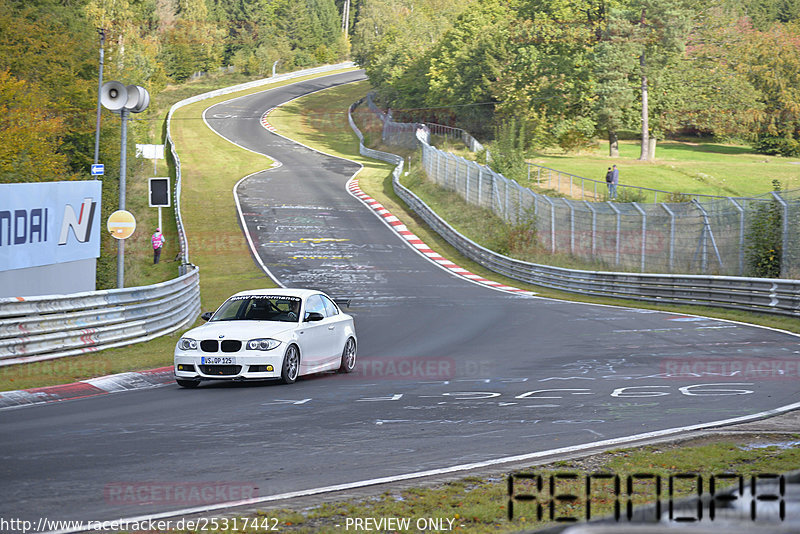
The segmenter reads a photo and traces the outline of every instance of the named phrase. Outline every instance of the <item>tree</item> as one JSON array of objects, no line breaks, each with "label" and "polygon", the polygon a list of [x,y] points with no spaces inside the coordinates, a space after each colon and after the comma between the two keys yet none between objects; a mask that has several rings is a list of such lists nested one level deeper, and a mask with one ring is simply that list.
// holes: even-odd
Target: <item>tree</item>
[{"label": "tree", "polygon": [[656,78],[666,69],[683,53],[688,36],[692,26],[693,9],[692,0],[632,0],[625,8],[617,13],[619,26],[624,31],[629,42],[635,47],[639,63],[637,75],[640,81],[641,119],[641,139],[640,160],[649,160],[653,158],[656,136],[651,145],[650,108],[650,81]]},{"label": "tree", "polygon": [[425,106],[425,94],[427,90],[427,76],[431,51],[440,41],[443,34],[451,28],[458,16],[477,0],[363,0],[360,5],[358,17],[352,37],[354,60],[365,69],[373,86],[377,89],[383,102],[391,106],[420,107]]},{"label": "tree", "polygon": [[0,183],[49,181],[71,179],[66,156],[58,151],[64,131],[64,120],[50,111],[55,105],[47,99],[43,90],[38,85],[15,78],[7,69],[0,72],[0,136],[4,140],[0,145]]},{"label": "tree", "polygon": [[509,26],[512,12],[503,1],[484,1],[460,16],[452,28],[442,37],[438,46],[432,51],[427,76],[428,84],[425,100],[426,105],[438,107],[463,106],[453,110],[460,125],[477,134],[485,133],[486,126],[490,124],[496,101],[495,84],[510,57],[507,44],[510,36]]},{"label": "tree", "polygon": [[596,81],[595,88],[596,99],[594,105],[598,129],[606,130],[609,143],[609,157],[619,157],[618,140],[618,133],[621,129],[631,126],[635,121],[633,110],[636,98],[632,80],[636,67],[636,54],[632,43],[621,37],[625,32],[625,28],[616,28],[619,19],[613,19],[606,27],[599,42],[593,51],[592,62],[594,69],[593,75]]},{"label": "tree", "polygon": [[515,20],[511,22],[510,57],[498,79],[497,90],[499,101],[498,110],[504,119],[510,116],[523,117],[530,142],[544,146],[557,143],[567,150],[580,146],[594,135],[594,114],[596,81],[594,76],[593,49],[602,35],[605,26],[610,2],[604,0],[540,1],[521,2]]}]

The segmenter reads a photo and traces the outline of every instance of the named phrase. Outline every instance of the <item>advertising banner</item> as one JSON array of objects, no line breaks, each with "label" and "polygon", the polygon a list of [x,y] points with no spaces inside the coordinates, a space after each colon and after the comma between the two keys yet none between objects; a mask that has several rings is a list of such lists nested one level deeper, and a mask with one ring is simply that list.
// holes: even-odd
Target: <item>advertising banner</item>
[{"label": "advertising banner", "polygon": [[0,271],[5,271],[96,258],[100,256],[100,210],[102,182],[95,181],[76,181],[0,184]]}]

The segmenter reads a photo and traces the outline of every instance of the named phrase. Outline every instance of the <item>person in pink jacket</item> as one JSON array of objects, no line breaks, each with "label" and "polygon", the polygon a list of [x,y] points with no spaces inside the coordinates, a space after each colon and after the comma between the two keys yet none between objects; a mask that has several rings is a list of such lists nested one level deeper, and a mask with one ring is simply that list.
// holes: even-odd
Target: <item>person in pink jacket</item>
[{"label": "person in pink jacket", "polygon": [[165,238],[161,232],[160,228],[157,228],[151,239],[154,252],[154,264],[158,264],[160,258],[162,247],[165,242]]}]

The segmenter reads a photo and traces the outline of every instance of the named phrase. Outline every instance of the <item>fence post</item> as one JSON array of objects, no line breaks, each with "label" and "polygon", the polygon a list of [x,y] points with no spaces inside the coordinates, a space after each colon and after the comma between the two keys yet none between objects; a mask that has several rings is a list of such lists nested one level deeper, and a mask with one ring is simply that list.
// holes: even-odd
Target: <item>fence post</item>
[{"label": "fence post", "polygon": [[504,219],[508,222],[510,222],[509,207],[509,185],[510,181],[507,179],[503,181],[504,187],[505,200],[504,213]]},{"label": "fence post", "polygon": [[570,201],[565,198],[563,200],[570,210],[570,253],[574,255],[575,222],[574,207]]},{"label": "fence post", "polygon": [[479,173],[478,174],[478,206],[482,207],[482,194],[483,172],[483,167],[479,165],[478,168]]},{"label": "fence post", "polygon": [[613,202],[607,202],[612,209],[616,214],[616,240],[615,249],[616,247],[615,256],[615,264],[619,266],[620,260],[620,253],[621,215],[620,211],[616,207]]},{"label": "fence post", "polygon": [[670,215],[670,237],[669,260],[669,271],[672,272],[674,271],[674,266],[675,224],[675,214],[665,203],[661,203],[662,208]]},{"label": "fence post", "polygon": [[555,209],[553,201],[549,197],[542,195],[542,197],[549,203],[550,207],[551,220],[550,223],[551,245],[551,253],[555,253]]},{"label": "fence post", "polygon": [[436,173],[437,179],[436,181],[441,185],[446,186],[446,178],[443,185],[441,178],[441,152],[438,148],[436,153],[437,155]]},{"label": "fence post", "polygon": [[636,202],[633,202],[632,205],[638,210],[642,217],[641,244],[641,272],[645,272],[646,245],[646,222],[647,218],[646,214]]},{"label": "fence post", "polygon": [[450,157],[449,153],[445,153],[445,159],[444,180],[444,184],[445,188],[448,188],[449,184],[448,185],[449,175],[449,166],[448,162],[450,158]]},{"label": "fence post", "polygon": [[789,209],[788,204],[781,196],[779,192],[773,190],[772,194],[775,199],[779,202],[783,209],[782,226],[782,242],[781,265],[780,277],[788,277],[788,262],[789,248]]},{"label": "fence post", "polygon": [[692,202],[702,214],[704,225],[697,251],[695,252],[695,258],[702,248],[702,259],[701,261],[703,273],[707,273],[707,240],[710,239],[721,269],[723,268],[723,265],[719,251],[712,231],[708,213],[696,199],[693,199]]},{"label": "fence post", "polygon": [[745,213],[744,209],[737,201],[730,197],[727,199],[736,207],[740,214],[739,257],[739,276],[744,276],[744,260],[745,238]]},{"label": "fence post", "polygon": [[596,256],[596,245],[597,223],[597,215],[596,210],[589,201],[584,200],[584,202],[592,214],[592,231],[591,229],[592,257],[595,258]]},{"label": "fence post", "polygon": [[469,196],[470,180],[470,164],[468,161],[466,164],[465,191],[465,198],[468,203],[470,202]]}]

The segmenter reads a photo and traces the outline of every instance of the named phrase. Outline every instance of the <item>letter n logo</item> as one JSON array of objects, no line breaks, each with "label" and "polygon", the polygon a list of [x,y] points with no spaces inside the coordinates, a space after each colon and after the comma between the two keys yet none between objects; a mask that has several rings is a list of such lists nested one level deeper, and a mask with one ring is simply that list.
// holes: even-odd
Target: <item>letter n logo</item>
[{"label": "letter n logo", "polygon": [[70,227],[79,242],[84,243],[90,239],[92,224],[97,202],[92,202],[92,198],[85,198],[80,209],[80,214],[76,216],[75,211],[72,205],[66,204],[58,245],[66,245]]}]

